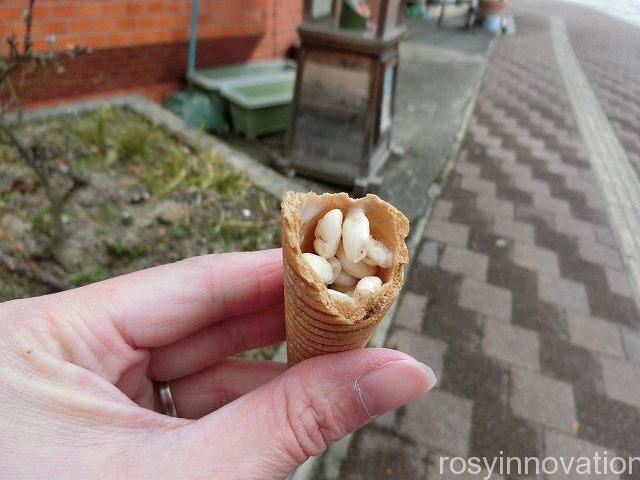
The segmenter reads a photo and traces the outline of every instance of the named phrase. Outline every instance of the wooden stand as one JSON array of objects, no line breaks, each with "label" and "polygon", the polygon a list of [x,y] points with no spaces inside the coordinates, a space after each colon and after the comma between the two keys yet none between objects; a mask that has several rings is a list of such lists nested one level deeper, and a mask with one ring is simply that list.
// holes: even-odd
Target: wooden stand
[{"label": "wooden stand", "polygon": [[298,28],[301,41],[292,120],[289,133],[288,154],[291,166],[296,172],[341,186],[356,186],[364,190],[375,181],[378,173],[388,158],[392,121],[398,60],[398,45],[405,32],[404,28],[396,23],[400,14],[387,11],[393,6],[399,9],[402,2],[390,2],[380,1],[375,33],[369,30],[349,30],[339,28],[332,16],[306,21]]}]

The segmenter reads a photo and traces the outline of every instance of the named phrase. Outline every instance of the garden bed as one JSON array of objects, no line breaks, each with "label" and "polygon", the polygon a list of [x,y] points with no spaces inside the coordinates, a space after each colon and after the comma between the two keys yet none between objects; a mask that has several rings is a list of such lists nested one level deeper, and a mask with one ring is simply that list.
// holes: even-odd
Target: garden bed
[{"label": "garden bed", "polygon": [[[0,144],[0,251],[24,264],[30,271],[54,277],[71,286],[77,286],[140,269],[206,253],[263,249],[279,245],[279,214],[278,199],[252,183],[243,171],[230,168],[222,153],[205,142],[187,145],[163,127],[153,125],[144,117],[126,108],[104,107],[85,113],[59,116],[27,123],[17,132],[28,145],[45,145],[51,152],[49,163],[50,181],[57,191],[70,191],[62,210],[64,235],[59,245],[53,250],[51,238],[54,233],[51,205],[35,174],[21,159],[12,147]],[[50,285],[0,266],[0,301],[47,293],[53,290]],[[74,185],[70,178],[82,178],[81,185]]]}]

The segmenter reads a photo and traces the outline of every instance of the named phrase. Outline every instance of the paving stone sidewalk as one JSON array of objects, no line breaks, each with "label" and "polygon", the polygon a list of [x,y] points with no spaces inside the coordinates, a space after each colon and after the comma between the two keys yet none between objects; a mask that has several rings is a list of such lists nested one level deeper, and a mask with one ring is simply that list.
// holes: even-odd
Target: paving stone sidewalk
[{"label": "paving stone sidewalk", "polygon": [[[553,50],[548,18],[524,14],[517,16],[518,35],[497,38],[463,146],[442,195],[433,208],[417,262],[408,279],[388,346],[407,352],[433,367],[441,382],[428,396],[375,421],[356,436],[342,474],[343,480],[474,478],[438,473],[439,456],[532,457],[586,455],[607,451],[610,456],[640,456],[640,317],[633,299],[628,278],[580,137]],[[632,140],[626,146],[638,155],[640,147]],[[637,97],[637,84],[628,95]],[[591,478],[620,478],[613,474]],[[571,476],[550,476],[546,478],[578,478]],[[622,478],[640,478],[638,473]]]},{"label": "paving stone sidewalk", "polygon": [[566,17],[572,45],[588,78],[598,97],[602,106],[636,170],[640,175],[640,28],[620,22],[603,15],[594,16],[587,10],[574,7]]}]

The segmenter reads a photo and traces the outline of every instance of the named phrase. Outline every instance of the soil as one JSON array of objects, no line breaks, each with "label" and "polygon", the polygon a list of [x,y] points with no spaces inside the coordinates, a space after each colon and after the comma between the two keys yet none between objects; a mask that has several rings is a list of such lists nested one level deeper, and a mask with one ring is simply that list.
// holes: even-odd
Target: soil
[{"label": "soil", "polygon": [[[16,150],[0,139],[0,250],[36,270],[54,275],[74,287],[133,271],[201,254],[271,248],[279,245],[279,200],[251,184],[243,172],[231,170],[218,152],[192,148],[181,143],[168,132],[126,109],[106,108],[86,114],[61,117],[44,122],[24,125],[18,135],[32,150],[47,158],[48,176],[57,193],[69,192],[73,185],[71,174],[87,183],[71,191],[62,211],[64,230],[63,240],[58,248],[51,247],[54,230],[51,204],[33,171],[19,156]],[[49,293],[51,288],[0,266],[0,301]]]}]

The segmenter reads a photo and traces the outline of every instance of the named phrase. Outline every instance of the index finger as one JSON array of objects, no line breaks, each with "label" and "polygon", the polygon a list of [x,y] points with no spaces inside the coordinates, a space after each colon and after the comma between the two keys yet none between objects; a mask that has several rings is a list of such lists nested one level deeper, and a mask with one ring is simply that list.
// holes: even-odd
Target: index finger
[{"label": "index finger", "polygon": [[182,338],[218,320],[259,310],[283,302],[283,274],[281,249],[263,251],[208,255],[194,258],[171,264],[140,271],[87,286],[73,291],[92,305],[95,321],[103,321],[106,316],[130,345],[138,347],[156,347],[166,345]]}]

